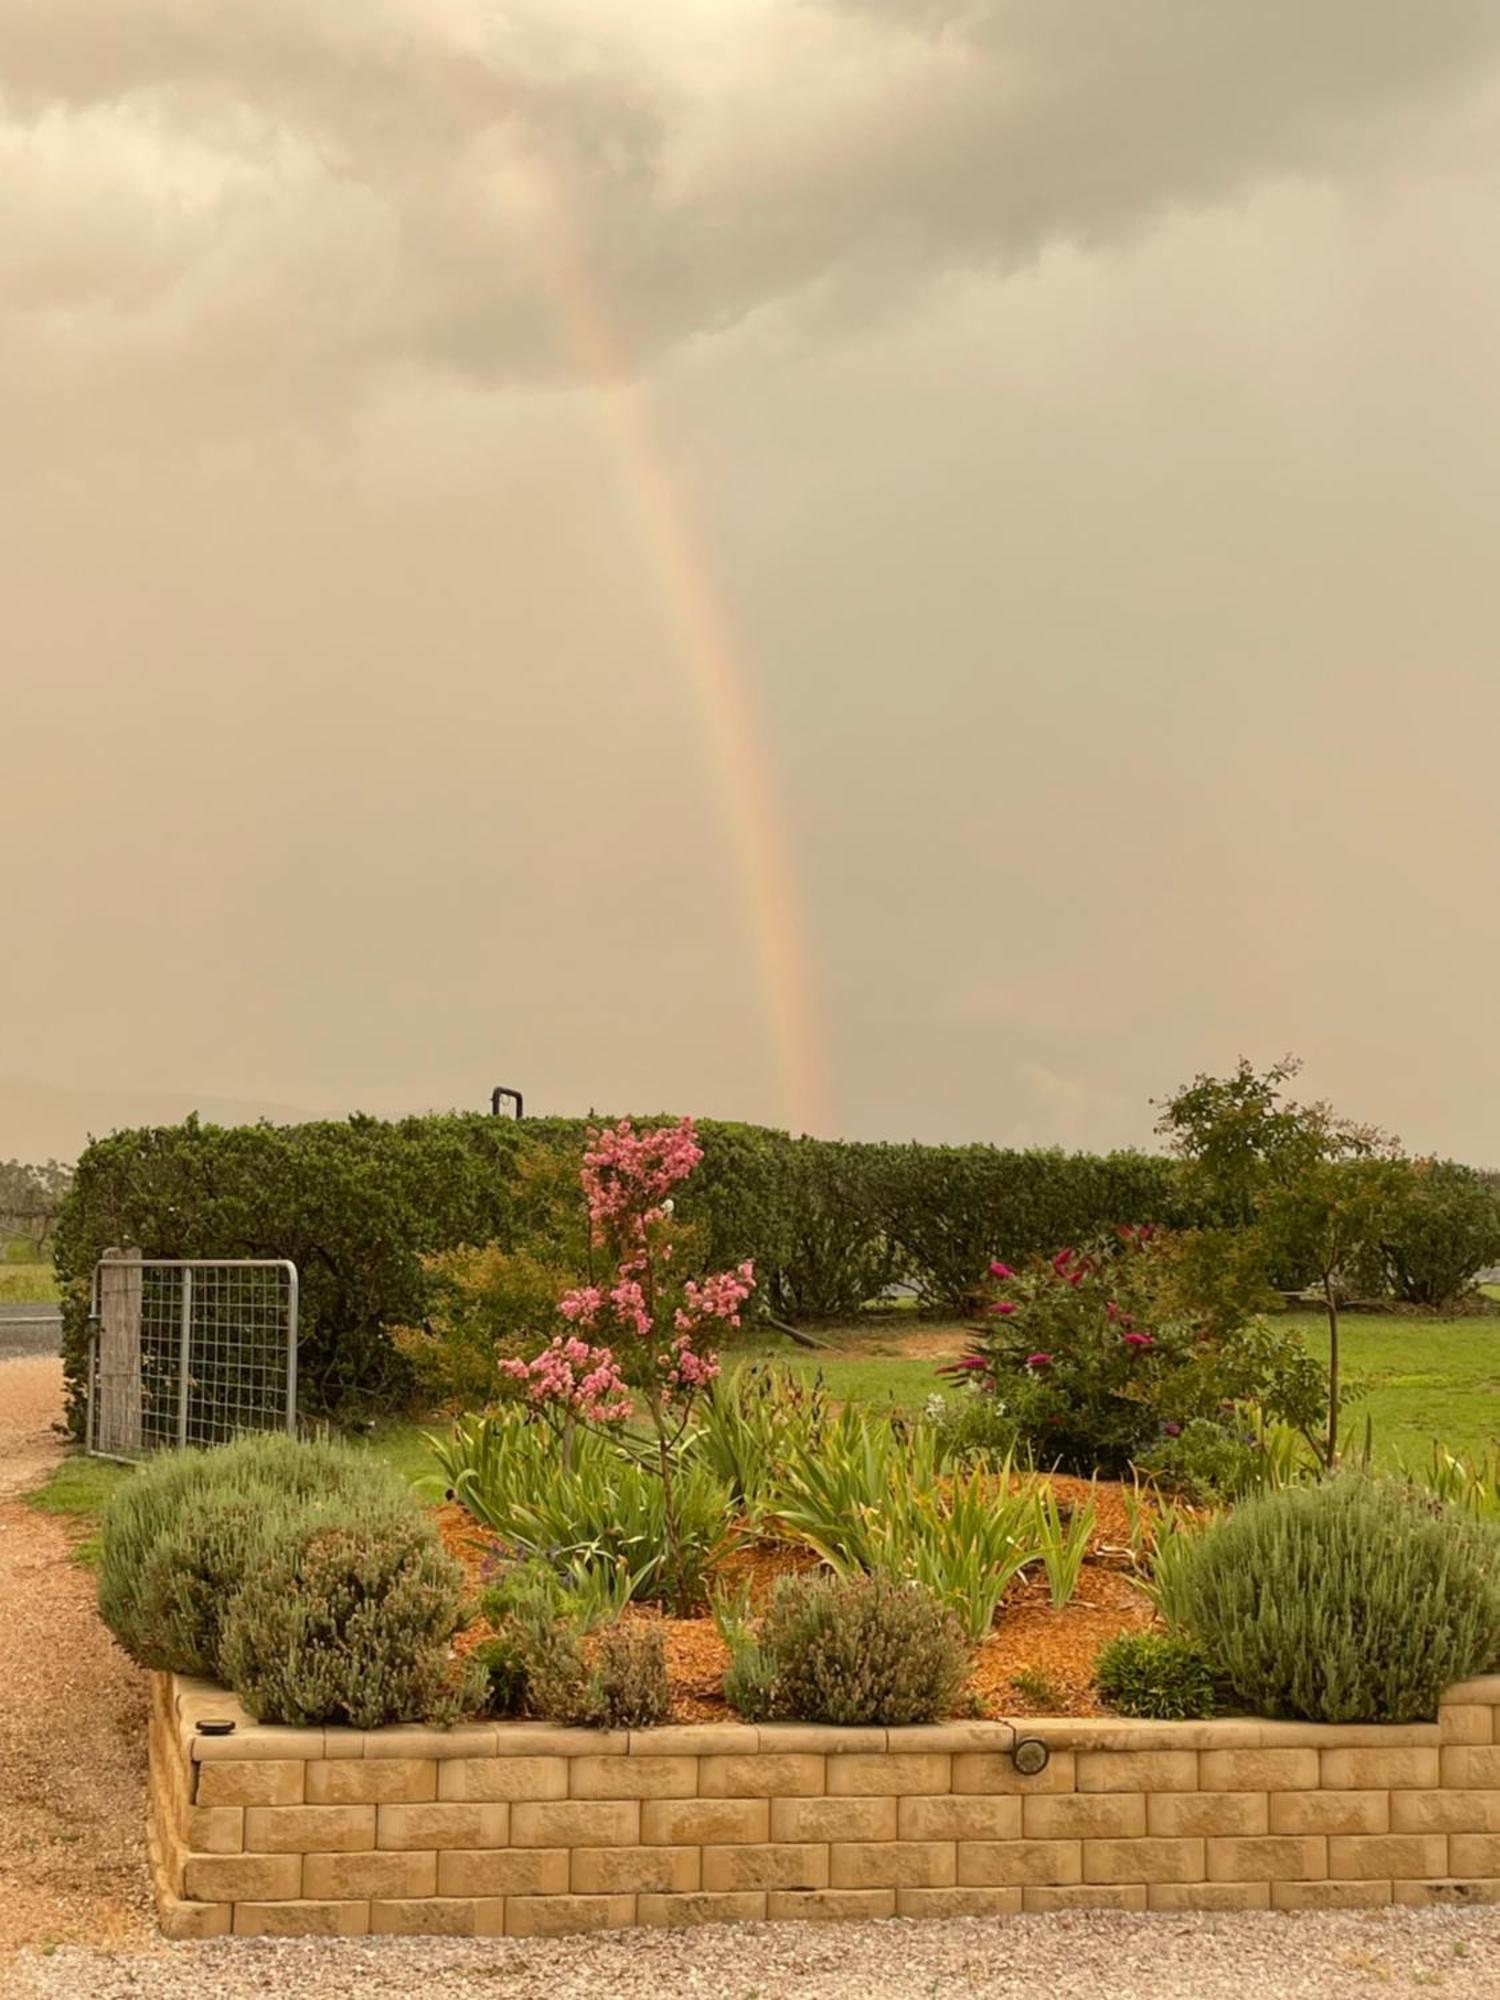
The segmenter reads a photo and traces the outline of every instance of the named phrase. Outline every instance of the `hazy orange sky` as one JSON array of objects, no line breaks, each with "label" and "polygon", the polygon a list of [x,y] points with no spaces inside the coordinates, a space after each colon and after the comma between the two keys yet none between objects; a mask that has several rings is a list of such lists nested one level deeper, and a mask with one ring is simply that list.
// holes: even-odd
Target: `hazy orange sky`
[{"label": "hazy orange sky", "polygon": [[1500,1164],[1498,793],[1500,789],[1500,11],[1486,0],[1214,0],[972,0],[255,0],[14,0],[0,15],[0,600],[4,607],[0,1155],[73,1151],[86,1131],[145,1116],[477,1106],[504,1080],[541,1110],[674,1107],[856,1135],[1099,1145],[1146,1140],[1151,1099],[1197,1070],[1301,1051],[1308,1088],[1426,1148]]}]

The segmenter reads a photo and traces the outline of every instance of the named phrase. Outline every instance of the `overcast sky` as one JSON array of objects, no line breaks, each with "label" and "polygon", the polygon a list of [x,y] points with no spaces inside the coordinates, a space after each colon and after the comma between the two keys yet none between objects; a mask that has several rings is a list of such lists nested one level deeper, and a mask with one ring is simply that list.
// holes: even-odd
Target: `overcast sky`
[{"label": "overcast sky", "polygon": [[190,1105],[341,1112],[482,1103],[503,1080],[542,1110],[675,1107],[854,1135],[1102,1146],[1148,1138],[1151,1098],[1198,1070],[1301,1051],[1308,1088],[1426,1148],[1500,1163],[1500,667],[1500,11],[1488,0],[1129,0],[360,0],[12,0],[0,9],[0,834],[0,1154],[71,1150],[85,1130]]}]

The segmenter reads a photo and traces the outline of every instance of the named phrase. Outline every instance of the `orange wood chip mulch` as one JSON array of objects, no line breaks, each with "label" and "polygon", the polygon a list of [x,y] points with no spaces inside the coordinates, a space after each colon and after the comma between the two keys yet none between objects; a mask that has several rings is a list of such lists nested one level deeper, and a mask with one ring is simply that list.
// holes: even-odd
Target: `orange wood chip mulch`
[{"label": "orange wood chip mulch", "polygon": [[[1093,1665],[1101,1646],[1120,1633],[1145,1629],[1155,1621],[1152,1606],[1127,1572],[1131,1517],[1124,1487],[1054,1476],[1049,1483],[1065,1508],[1094,1503],[1097,1518],[1077,1590],[1069,1605],[1054,1610],[1040,1568],[1018,1579],[1007,1593],[992,1633],[975,1651],[969,1685],[978,1710],[986,1716],[1052,1714],[1087,1716],[1104,1713],[1093,1685]],[[710,1617],[662,1619],[674,1721],[718,1721],[728,1713],[721,1689],[730,1654]],[[809,1550],[756,1540],[737,1549],[719,1568],[718,1575],[731,1583],[747,1580],[753,1605],[760,1605],[778,1576],[818,1566]],[[435,1510],[444,1545],[463,1567],[476,1596],[487,1579],[495,1539],[460,1506],[451,1502]],[[455,1642],[464,1653],[490,1635],[478,1617]],[[661,1614],[641,1606],[626,1615],[657,1620]]]}]

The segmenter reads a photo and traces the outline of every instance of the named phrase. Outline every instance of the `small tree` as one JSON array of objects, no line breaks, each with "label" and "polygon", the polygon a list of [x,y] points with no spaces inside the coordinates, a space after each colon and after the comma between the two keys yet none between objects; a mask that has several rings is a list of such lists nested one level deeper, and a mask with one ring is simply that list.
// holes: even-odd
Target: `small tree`
[{"label": "small tree", "polygon": [[1218,1227],[1199,1232],[1198,1256],[1205,1266],[1236,1264],[1243,1278],[1317,1283],[1329,1324],[1328,1419],[1323,1451],[1329,1465],[1336,1459],[1340,1394],[1339,1312],[1358,1274],[1367,1273],[1380,1259],[1385,1229],[1404,1164],[1395,1141],[1377,1128],[1339,1117],[1325,1101],[1302,1105],[1286,1098],[1283,1086],[1299,1073],[1301,1062],[1289,1055],[1259,1074],[1243,1056],[1230,1078],[1199,1076],[1165,1102],[1157,1128],[1181,1157],[1198,1201],[1221,1219]]},{"label": "small tree", "polygon": [[1324,1305],[1329,1331],[1328,1414],[1324,1457],[1330,1468],[1336,1463],[1341,1392],[1340,1363],[1340,1308],[1361,1289],[1359,1278],[1378,1259],[1405,1163],[1392,1157],[1370,1156],[1349,1158],[1316,1158],[1306,1162],[1292,1181],[1272,1187],[1261,1198],[1256,1225],[1272,1255],[1314,1272]]},{"label": "small tree", "polygon": [[571,1330],[557,1335],[532,1360],[504,1359],[500,1370],[523,1387],[528,1403],[562,1422],[619,1429],[637,1413],[637,1400],[651,1432],[649,1460],[662,1482],[666,1541],[671,1554],[672,1592],[679,1601],[686,1595],[675,1482],[676,1455],[698,1396],[719,1373],[718,1356],[705,1342],[714,1324],[736,1326],[756,1281],[752,1262],[698,1279],[676,1275],[679,1232],[674,1231],[672,1190],[690,1175],[703,1156],[690,1118],[679,1124],[637,1133],[628,1119],[591,1133],[581,1172],[593,1251],[602,1254],[609,1275],[563,1293],[557,1308]]}]

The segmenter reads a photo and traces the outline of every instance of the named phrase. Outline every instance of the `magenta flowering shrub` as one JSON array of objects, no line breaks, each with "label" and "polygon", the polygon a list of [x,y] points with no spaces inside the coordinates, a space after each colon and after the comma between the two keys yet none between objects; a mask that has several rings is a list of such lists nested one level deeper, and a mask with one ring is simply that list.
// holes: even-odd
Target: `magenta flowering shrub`
[{"label": "magenta flowering shrub", "polygon": [[499,1363],[531,1409],[566,1433],[573,1424],[618,1428],[637,1416],[646,1422],[653,1447],[649,1461],[662,1480],[665,1533],[675,1579],[685,1578],[675,1477],[677,1448],[685,1435],[694,1401],[719,1373],[719,1360],[709,1341],[719,1327],[737,1327],[756,1282],[753,1263],[697,1278],[676,1276],[678,1242],[674,1236],[672,1190],[692,1174],[703,1156],[691,1120],[638,1133],[628,1120],[591,1132],[580,1173],[589,1216],[591,1249],[608,1266],[608,1275],[565,1291],[557,1307],[567,1326],[530,1360],[511,1358]]},{"label": "magenta flowering shrub", "polygon": [[1222,1301],[1193,1298],[1175,1238],[1147,1226],[1119,1228],[1105,1243],[1086,1249],[1067,1247],[1016,1269],[998,1260],[989,1266],[976,1342],[949,1373],[1000,1399],[1039,1463],[1081,1472],[1123,1473],[1133,1459],[1193,1421],[1245,1428],[1241,1406],[1257,1402],[1269,1415],[1311,1430],[1321,1421],[1321,1374],[1294,1336],[1279,1333],[1260,1318],[1225,1315]]}]

